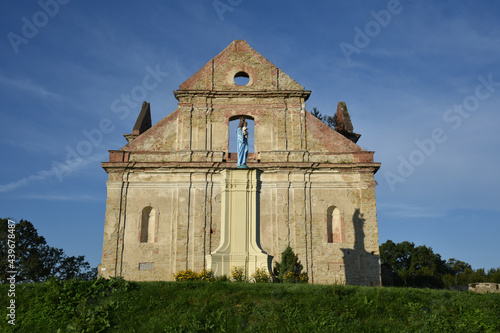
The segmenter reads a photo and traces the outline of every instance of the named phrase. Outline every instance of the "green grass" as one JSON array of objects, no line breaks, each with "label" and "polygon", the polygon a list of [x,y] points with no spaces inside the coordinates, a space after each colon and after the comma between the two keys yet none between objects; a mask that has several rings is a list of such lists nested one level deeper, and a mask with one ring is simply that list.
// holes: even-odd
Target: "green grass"
[{"label": "green grass", "polygon": [[[217,282],[151,282],[131,283],[121,280],[112,280],[52,282],[16,286],[16,322],[15,331],[5,318],[0,324],[0,331],[35,332],[135,332],[500,332],[500,294],[477,294],[469,292],[403,288],[379,288],[344,286],[330,286],[299,284],[264,284]],[[0,289],[0,305],[5,317],[9,300],[7,294],[8,286],[2,285]]]}]

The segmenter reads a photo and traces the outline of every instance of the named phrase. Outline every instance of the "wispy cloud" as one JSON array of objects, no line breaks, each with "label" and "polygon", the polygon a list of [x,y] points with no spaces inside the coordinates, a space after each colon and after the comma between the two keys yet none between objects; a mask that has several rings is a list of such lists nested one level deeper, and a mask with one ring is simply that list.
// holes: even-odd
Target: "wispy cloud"
[{"label": "wispy cloud", "polygon": [[86,202],[93,201],[98,202],[102,201],[102,197],[98,197],[88,194],[76,194],[69,193],[65,194],[30,194],[22,196],[22,198],[27,199],[43,200],[52,201],[79,201]]},{"label": "wispy cloud", "polygon": [[435,218],[447,216],[446,212],[438,210],[432,207],[426,207],[408,204],[379,204],[378,207],[380,212],[393,217],[404,218]]},{"label": "wispy cloud", "polygon": [[40,136],[39,132],[36,128],[32,130],[38,134],[39,134],[38,139],[39,141],[29,140],[31,141],[25,140],[16,140],[10,139],[6,140],[6,143],[14,147],[20,148],[32,154],[44,154],[48,153],[54,155],[55,155],[59,152],[57,147],[53,144],[47,144],[40,141]]},{"label": "wispy cloud", "polygon": [[61,99],[61,96],[48,90],[44,87],[34,82],[30,79],[25,78],[21,79],[13,79],[8,77],[1,73],[0,74],[0,84],[5,86],[23,91],[43,98],[50,99]]},{"label": "wispy cloud", "polygon": [[96,154],[88,157],[82,158],[80,162],[76,163],[71,161],[66,161],[63,163],[54,162],[52,166],[49,170],[42,170],[13,182],[4,185],[0,185],[0,193],[11,191],[20,187],[26,186],[32,183],[44,181],[50,179],[57,178],[60,182],[65,177],[78,171],[82,170],[91,163],[100,162],[107,156],[106,152],[101,154]]}]

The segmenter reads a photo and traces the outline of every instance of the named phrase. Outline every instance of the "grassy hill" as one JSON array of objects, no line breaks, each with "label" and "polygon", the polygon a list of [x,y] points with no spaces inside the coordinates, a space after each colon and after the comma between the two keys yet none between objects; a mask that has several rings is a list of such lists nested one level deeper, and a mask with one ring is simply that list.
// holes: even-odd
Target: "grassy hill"
[{"label": "grassy hill", "polygon": [[454,291],[402,288],[384,288],[295,284],[264,284],[217,282],[149,282],[133,283],[118,279],[105,280],[101,279],[92,281],[49,281],[44,283],[16,285],[15,310],[15,326],[9,325],[7,316],[10,298],[6,297],[10,286],[0,285],[0,305],[4,314],[0,327],[1,332],[334,332],[500,332],[500,294],[480,294]]}]

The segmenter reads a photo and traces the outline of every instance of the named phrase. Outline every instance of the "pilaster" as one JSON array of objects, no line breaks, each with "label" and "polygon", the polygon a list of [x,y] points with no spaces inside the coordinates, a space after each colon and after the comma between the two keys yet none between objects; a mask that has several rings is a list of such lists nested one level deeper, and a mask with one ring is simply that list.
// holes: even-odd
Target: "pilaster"
[{"label": "pilaster", "polygon": [[247,275],[252,275],[258,268],[271,270],[272,257],[263,251],[260,244],[260,175],[261,171],[257,169],[226,169],[221,172],[222,178],[221,186],[222,190],[221,201],[221,243],[215,251],[206,257],[207,267],[213,269],[216,275],[230,275],[231,267],[244,267]]}]

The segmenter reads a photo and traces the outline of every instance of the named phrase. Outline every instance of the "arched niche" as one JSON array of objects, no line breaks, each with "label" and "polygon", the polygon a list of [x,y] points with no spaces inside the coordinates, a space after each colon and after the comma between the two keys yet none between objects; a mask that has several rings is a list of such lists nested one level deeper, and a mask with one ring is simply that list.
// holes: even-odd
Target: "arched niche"
[{"label": "arched niche", "polygon": [[140,233],[139,237],[141,243],[154,243],[155,239],[156,212],[154,208],[150,206],[146,206],[142,211],[140,227]]},{"label": "arched niche", "polygon": [[344,232],[343,219],[342,214],[339,208],[334,206],[330,206],[327,210],[326,217],[326,233],[327,243],[344,243]]},{"label": "arched niche", "polygon": [[249,153],[255,153],[255,124],[254,117],[247,115],[236,115],[229,117],[229,133],[228,148],[228,152],[236,154],[237,148],[237,138],[236,131],[241,117],[244,117],[248,124],[248,145]]}]

